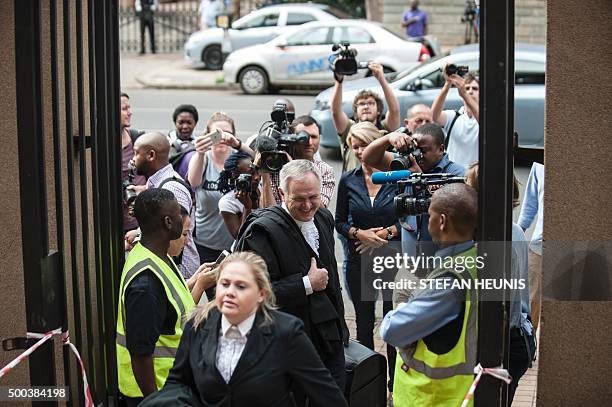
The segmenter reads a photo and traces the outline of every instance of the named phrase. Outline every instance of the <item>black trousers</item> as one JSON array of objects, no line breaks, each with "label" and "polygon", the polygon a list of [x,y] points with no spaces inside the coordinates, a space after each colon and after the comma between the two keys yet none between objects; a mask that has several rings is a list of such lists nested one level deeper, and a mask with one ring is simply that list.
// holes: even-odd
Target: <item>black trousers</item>
[{"label": "black trousers", "polygon": [[511,406],[520,379],[531,365],[532,357],[535,353],[535,338],[531,335],[527,335],[518,328],[511,328],[509,348],[509,362],[508,371],[512,378],[512,382],[508,386],[508,406]]},{"label": "black trousers", "polygon": [[[354,259],[349,259],[347,266],[347,280],[349,288],[352,294],[352,301],[355,309],[357,334],[356,339],[363,345],[374,350],[374,341],[375,309],[376,303],[373,299],[377,298],[378,294],[374,288],[373,281],[375,277],[373,273],[364,273],[361,269],[361,262]],[[392,391],[396,357],[396,348],[390,345],[386,345],[389,380],[388,385],[389,391]],[[383,293],[383,312],[383,316],[393,309],[393,303],[390,297],[386,298]],[[388,282],[389,275],[384,279]],[[371,270],[370,266],[367,270]]]},{"label": "black trousers", "polygon": [[151,10],[142,10],[140,14],[140,35],[141,53],[145,53],[145,29],[148,29],[149,35],[149,39],[152,53],[156,53],[155,41],[154,28],[154,12]]}]

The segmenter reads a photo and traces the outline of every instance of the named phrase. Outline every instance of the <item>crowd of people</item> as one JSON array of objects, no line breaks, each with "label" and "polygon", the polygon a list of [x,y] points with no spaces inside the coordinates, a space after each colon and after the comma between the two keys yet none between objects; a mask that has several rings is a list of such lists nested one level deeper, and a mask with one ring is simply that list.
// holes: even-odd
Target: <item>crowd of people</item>
[{"label": "crowd of people", "polygon": [[[342,406],[350,399],[345,357],[349,337],[342,291],[344,285],[355,308],[357,342],[374,351],[374,337],[379,334],[387,344],[389,402],[396,406],[460,406],[473,380],[476,353],[478,293],[476,289],[451,287],[416,291],[397,289],[392,298],[373,288],[372,258],[393,248],[415,255],[427,241],[437,257],[475,258],[478,203],[478,76],[445,75],[446,84],[431,106],[412,105],[403,124],[398,103],[385,78],[381,65],[372,63],[370,69],[382,87],[383,96],[364,89],[355,96],[350,119],[342,109],[342,76],[337,75],[331,105],[332,117],[342,151],[343,175],[336,181],[332,167],[319,156],[320,125],[309,115],[296,116],[294,107],[287,98],[274,101],[284,114],[284,127],[273,124],[245,142],[236,137],[236,120],[222,111],[211,114],[202,135],[194,134],[200,116],[195,105],[179,105],[171,116],[175,126],[169,133],[153,132],[143,134],[131,128],[130,96],[121,94],[122,177],[125,198],[124,218],[126,260],[120,283],[117,325],[117,359],[120,390],[128,406],[196,405],[211,406]],[[538,304],[534,260],[541,252],[537,242],[527,251],[524,231],[541,212],[542,184],[536,168],[532,173],[521,220],[513,228],[512,277],[530,280],[528,288],[514,294],[510,316],[510,403],[519,380],[534,359],[536,322],[530,309]],[[400,217],[395,209],[396,185],[373,183],[375,173],[392,169],[398,158],[411,173],[465,177],[465,183],[448,184],[432,191],[431,203],[422,213]],[[271,170],[269,140],[275,132],[306,137],[284,152],[272,151],[285,160],[279,171]],[[444,281],[477,279],[475,265],[462,272],[446,267],[418,270],[417,277]],[[443,109],[447,92],[455,86],[465,105],[457,111]],[[382,299],[384,317],[379,333],[374,331],[377,299]],[[335,235],[343,242],[344,262],[340,274],[335,251]],[[336,191],[335,215],[327,209]],[[406,270],[391,269],[390,282]]]}]

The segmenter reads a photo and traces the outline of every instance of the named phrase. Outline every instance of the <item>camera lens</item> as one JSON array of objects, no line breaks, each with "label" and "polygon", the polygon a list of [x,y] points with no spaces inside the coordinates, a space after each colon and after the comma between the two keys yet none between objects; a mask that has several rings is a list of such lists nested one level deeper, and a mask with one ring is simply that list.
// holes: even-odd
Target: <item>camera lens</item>
[{"label": "camera lens", "polygon": [[262,154],[262,161],[264,169],[270,172],[278,172],[282,169],[283,165],[287,163],[287,159],[286,155],[280,152],[270,152],[264,156]]}]

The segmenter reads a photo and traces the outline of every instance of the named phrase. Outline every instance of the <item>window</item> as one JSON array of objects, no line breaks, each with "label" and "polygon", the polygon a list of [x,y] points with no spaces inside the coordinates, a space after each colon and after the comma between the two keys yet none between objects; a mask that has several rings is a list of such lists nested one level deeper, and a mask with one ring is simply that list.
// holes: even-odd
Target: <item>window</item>
[{"label": "window", "polygon": [[545,84],[545,66],[544,62],[523,60],[517,59],[515,62],[515,84]]},{"label": "window", "polygon": [[312,15],[308,13],[303,13],[291,12],[289,13],[288,14],[287,21],[286,25],[300,25],[307,22],[314,21],[317,19]]},{"label": "window", "polygon": [[371,36],[368,31],[362,28],[358,27],[342,26],[344,27],[335,27],[332,38],[332,43],[337,44],[343,42],[348,42],[351,44],[359,44],[370,43],[374,42]]},{"label": "window", "polygon": [[235,26],[234,28],[239,29],[276,26],[278,22],[279,14],[277,13],[271,13],[269,14],[260,15],[249,20],[241,24]]},{"label": "window", "polygon": [[288,39],[287,44],[289,46],[319,45],[329,44],[328,37],[329,27],[318,27],[299,31]]}]

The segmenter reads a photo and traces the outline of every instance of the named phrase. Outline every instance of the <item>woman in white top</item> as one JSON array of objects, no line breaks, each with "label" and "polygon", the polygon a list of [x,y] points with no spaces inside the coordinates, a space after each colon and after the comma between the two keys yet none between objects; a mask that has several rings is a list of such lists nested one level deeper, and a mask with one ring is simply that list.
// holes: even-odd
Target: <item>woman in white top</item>
[{"label": "woman in white top", "polygon": [[223,112],[217,112],[212,114],[207,123],[205,134],[196,138],[195,143],[196,152],[190,160],[187,178],[196,195],[196,206],[194,239],[200,258],[200,263],[214,262],[224,249],[229,251],[234,239],[227,229],[218,209],[218,204],[223,194],[218,191],[218,181],[225,162],[234,149],[253,155],[253,151],[235,136],[236,132],[233,119]]},{"label": "woman in white top", "polygon": [[308,396],[312,405],[327,406],[347,406],[346,401],[304,331],[302,322],[295,317],[274,310],[274,297],[265,261],[252,252],[235,252],[220,265],[217,281],[215,301],[195,310],[192,319],[186,324],[173,367],[163,388],[143,401],[142,407],[167,406],[205,406],[294,407],[295,403],[291,393],[293,386],[299,386]]}]

